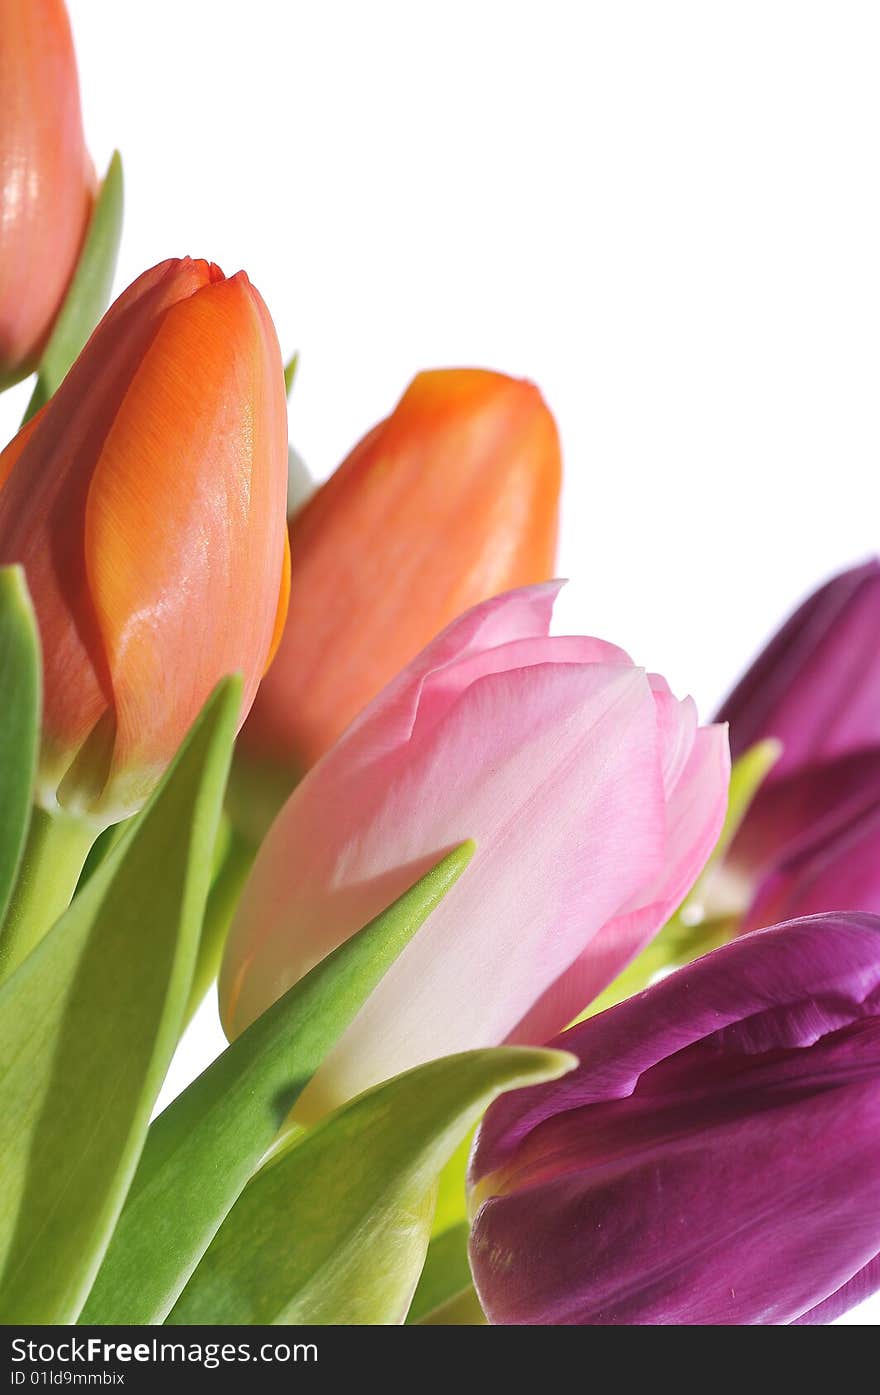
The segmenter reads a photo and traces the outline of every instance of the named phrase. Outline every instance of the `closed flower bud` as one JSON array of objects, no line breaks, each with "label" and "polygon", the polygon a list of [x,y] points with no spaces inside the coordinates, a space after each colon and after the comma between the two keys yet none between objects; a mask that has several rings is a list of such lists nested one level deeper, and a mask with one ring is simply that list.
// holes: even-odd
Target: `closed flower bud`
[{"label": "closed flower bud", "polygon": [[0,0],[0,321],[0,387],[31,371],[51,330],[75,268],[93,208],[96,186],[93,167],[84,143],[75,56],[66,10],[62,0]]},{"label": "closed flower bud", "polygon": [[561,466],[559,442],[553,418],[535,386],[489,371],[449,370],[420,373],[389,417],[367,434],[329,480],[291,521],[292,589],[288,621],[275,663],[260,691],[238,747],[246,759],[291,772],[290,784],[328,749],[358,712],[441,630],[468,607],[508,589],[548,579],[553,576]]},{"label": "closed flower bud", "polygon": [[490,1107],[471,1159],[472,1267],[482,1304],[493,1322],[505,1324],[664,1325],[807,1324],[830,1321],[880,1285],[880,949],[880,917],[850,913],[796,920],[734,941],[623,1003],[562,1034],[556,1044],[580,1057],[580,1067],[557,1083],[521,1090]]},{"label": "closed flower bud", "polygon": [[[720,709],[718,719],[729,722],[732,755],[738,756],[757,741],[773,737],[781,743],[781,753],[753,802],[726,858],[727,889],[734,889],[743,909],[758,896],[744,924],[769,923],[764,917],[771,902],[780,907],[778,878],[772,894],[761,889],[762,880],[787,866],[783,879],[790,888],[812,882],[812,894],[785,898],[785,918],[820,909],[880,909],[880,885],[871,893],[871,866],[880,859],[880,840],[872,813],[880,799],[880,562],[874,560],[837,576],[808,598],[773,638]],[[821,885],[824,904],[815,903]],[[871,822],[860,831],[859,824],[865,817]]]},{"label": "closed flower bud", "polygon": [[726,801],[729,757],[724,727],[699,728],[693,702],[676,700],[663,679],[647,674],[612,645],[584,637],[550,637],[548,631],[556,585],[506,593],[467,612],[439,636],[367,707],[291,795],[260,851],[231,932],[219,983],[226,1031],[235,1036],[314,965],[386,906],[449,848],[471,837],[478,847],[470,867],[383,979],[297,1105],[300,1118],[312,1117],[399,1071],[447,1053],[509,1041],[541,1042],[575,1017],[652,936],[691,885],[717,839]]},{"label": "closed flower bud", "polygon": [[246,714],[283,620],[286,597],[286,406],[279,348],[268,310],[242,271],[229,279],[208,262],[185,259],[165,262],[140,277],[109,310],[57,393],[0,455],[0,562],[23,564],[39,623],[44,663],[44,712],[37,800],[49,811],[60,807],[107,824],[135,810],[150,791],[216,683],[229,672],[242,672]]},{"label": "closed flower bud", "polygon": [[854,805],[847,818],[838,813],[830,833],[805,838],[765,876],[740,927],[741,933],[779,921],[816,913],[840,906],[880,912],[880,753],[878,749],[864,774],[865,797]]},{"label": "closed flower bud", "polygon": [[734,760],[759,740],[772,737],[782,743],[782,752],[771,773],[770,784],[852,752],[880,745],[880,561],[875,559],[832,578],[801,605],[764,649],[722,706],[717,719],[729,722],[731,751]]}]

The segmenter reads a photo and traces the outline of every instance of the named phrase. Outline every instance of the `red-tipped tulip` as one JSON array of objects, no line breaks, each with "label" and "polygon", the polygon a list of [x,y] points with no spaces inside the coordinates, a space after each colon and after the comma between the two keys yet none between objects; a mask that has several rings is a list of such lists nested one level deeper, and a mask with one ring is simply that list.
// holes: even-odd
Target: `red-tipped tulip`
[{"label": "red-tipped tulip", "polygon": [[78,258],[93,207],[96,188],[94,170],[84,143],[75,56],[66,9],[61,0],[0,0],[0,297],[0,385],[16,380],[34,367],[62,303]]},{"label": "red-tipped tulip", "polygon": [[277,658],[261,690],[238,747],[245,756],[301,775],[332,745],[355,715],[441,630],[468,607],[508,589],[549,579],[553,575],[561,467],[560,448],[554,420],[537,389],[527,382],[482,370],[444,370],[418,374],[388,418],[374,428],[293,520],[291,530],[292,582],[290,613]]},{"label": "red-tipped tulip", "polygon": [[242,271],[227,280],[216,265],[187,259],[167,261],[142,275],[111,308],[56,394],[0,456],[0,562],[23,564],[38,618],[44,655],[44,721],[38,797],[44,808],[63,807],[109,823],[136,809],[151,789],[218,680],[233,670],[243,673],[245,715],[267,664],[286,609],[286,407],[280,351],[268,310]]}]

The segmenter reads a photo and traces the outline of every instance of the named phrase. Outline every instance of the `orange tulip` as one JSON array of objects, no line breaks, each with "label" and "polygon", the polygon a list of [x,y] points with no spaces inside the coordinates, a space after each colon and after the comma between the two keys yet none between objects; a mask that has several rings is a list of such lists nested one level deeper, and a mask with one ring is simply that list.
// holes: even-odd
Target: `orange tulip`
[{"label": "orange tulip", "polygon": [[93,208],[96,189],[94,170],[84,142],[75,56],[66,9],[61,0],[0,0],[0,313],[0,386],[16,380],[32,369],[56,318],[75,268]]},{"label": "orange tulip", "polygon": [[187,259],[167,261],[142,275],[112,306],[56,394],[0,455],[0,561],[23,563],[39,622],[44,658],[44,720],[38,799],[45,809],[63,808],[110,823],[139,807],[217,682],[233,670],[243,673],[246,715],[284,619],[287,596],[285,509],[287,445],[285,392],[279,347],[268,310],[242,271],[227,280],[216,265]]},{"label": "orange tulip", "polygon": [[424,372],[415,378],[390,416],[373,429],[294,519],[291,528],[292,581],[291,606],[280,648],[240,739],[240,748],[250,760],[300,774],[322,755],[354,717],[435,634],[470,606],[508,589],[548,579],[553,574],[561,468],[560,449],[554,420],[536,387],[527,382],[479,369]]}]

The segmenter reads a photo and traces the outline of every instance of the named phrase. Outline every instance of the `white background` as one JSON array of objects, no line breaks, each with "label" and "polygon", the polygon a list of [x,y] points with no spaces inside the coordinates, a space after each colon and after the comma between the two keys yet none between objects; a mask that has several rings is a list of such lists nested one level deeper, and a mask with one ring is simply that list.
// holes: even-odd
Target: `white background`
[{"label": "white background", "polygon": [[[541,386],[560,423],[567,467],[560,568],[573,581],[560,607],[561,626],[606,636],[695,696],[705,716],[779,616],[823,575],[875,551],[880,525],[878,381],[880,376],[879,9],[872,3],[713,3],[474,0],[319,0],[71,0],[89,145],[101,170],[117,145],[126,160],[127,212],[118,288],[162,257],[191,253],[249,273],[272,308],[284,351],[302,350],[290,434],[317,475],[324,477],[421,367],[475,363],[531,377]],[[214,1023],[204,1014],[176,1077],[181,1084],[216,1044]],[[3,400],[0,426],[10,435],[23,389]]]}]

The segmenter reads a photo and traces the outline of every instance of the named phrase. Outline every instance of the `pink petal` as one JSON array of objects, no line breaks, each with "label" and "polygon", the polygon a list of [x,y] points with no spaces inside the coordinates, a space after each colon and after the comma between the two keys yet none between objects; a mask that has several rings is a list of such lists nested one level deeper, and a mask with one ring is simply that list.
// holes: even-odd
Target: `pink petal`
[{"label": "pink petal", "polygon": [[477,839],[477,852],[467,872],[392,968],[321,1071],[303,1103],[304,1117],[321,1111],[400,1070],[449,1052],[501,1042],[523,1016],[535,995],[551,984],[610,917],[659,871],[663,828],[656,725],[651,716],[652,699],[643,671],[616,665],[546,664],[477,679],[425,741],[370,770],[340,761],[333,790],[313,772],[271,829],[237,920],[230,957],[238,966],[238,983],[223,983],[227,1026],[236,1033],[308,968],[378,912],[447,849],[469,836]]},{"label": "pink petal", "polygon": [[695,881],[717,841],[725,815],[729,774],[729,752],[725,726],[713,726],[697,730],[691,755],[667,807],[666,848],[661,871],[652,884],[640,886],[635,904],[610,920],[552,986],[536,1002],[508,1038],[511,1042],[541,1043],[559,1031],[559,1021],[570,1022],[625,968],[669,918]]}]

